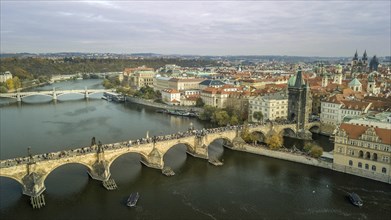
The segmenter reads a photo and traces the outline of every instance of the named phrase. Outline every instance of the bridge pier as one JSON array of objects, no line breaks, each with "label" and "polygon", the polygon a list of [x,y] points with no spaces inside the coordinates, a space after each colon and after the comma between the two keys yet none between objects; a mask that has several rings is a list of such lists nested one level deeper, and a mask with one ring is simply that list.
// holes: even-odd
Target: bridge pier
[{"label": "bridge pier", "polygon": [[109,169],[108,162],[106,161],[97,161],[88,172],[89,176],[93,179],[100,181],[106,181],[110,178],[111,174]]},{"label": "bridge pier", "polygon": [[32,172],[23,177],[22,180],[23,184],[22,185],[22,191],[24,195],[27,195],[31,197],[36,197],[43,193],[43,192],[46,188],[44,184],[44,181],[43,176],[34,172]]},{"label": "bridge pier", "polygon": [[188,148],[186,152],[187,153],[192,156],[195,157],[204,159],[208,159],[208,149],[205,143],[206,136],[195,136],[195,140],[194,149]]},{"label": "bridge pier", "polygon": [[88,99],[89,98],[89,94],[86,86],[85,89],[85,95],[84,93],[85,99]]},{"label": "bridge pier", "polygon": [[57,100],[57,94],[54,87],[53,89],[53,94],[52,92],[53,99],[52,97],[53,100]]},{"label": "bridge pier", "polygon": [[17,102],[21,102],[22,101],[20,93],[18,91],[17,96]]},{"label": "bridge pier", "polygon": [[142,156],[141,159],[141,163],[148,167],[158,169],[163,169],[164,165],[163,157],[161,153],[155,148],[147,155],[149,156],[146,157]]}]

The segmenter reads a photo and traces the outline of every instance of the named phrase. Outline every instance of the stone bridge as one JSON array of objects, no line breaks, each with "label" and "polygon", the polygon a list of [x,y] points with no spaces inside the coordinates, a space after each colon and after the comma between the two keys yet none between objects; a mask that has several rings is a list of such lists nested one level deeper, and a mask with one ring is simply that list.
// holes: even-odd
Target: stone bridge
[{"label": "stone bridge", "polygon": [[[208,148],[213,141],[220,139],[224,140],[224,146],[234,150],[238,150],[242,148],[244,143],[240,136],[244,126],[229,126],[218,128],[195,130],[189,129],[188,131],[170,135],[161,136],[150,138],[146,138],[111,144],[101,144],[75,149],[38,155],[31,155],[27,157],[10,159],[0,161],[0,176],[14,179],[21,184],[22,188],[23,194],[31,196],[39,196],[46,189],[44,183],[46,178],[52,171],[61,166],[72,163],[81,164],[85,166],[90,177],[96,180],[105,181],[110,178],[110,166],[119,156],[129,153],[138,153],[141,157],[141,163],[151,168],[162,169],[164,165],[163,157],[171,148],[179,144],[184,144],[187,148],[187,153],[195,157],[208,159]],[[266,137],[275,134],[296,134],[300,132],[296,130],[296,124],[283,124],[279,125],[268,124],[264,125],[248,125],[249,132],[258,132]],[[306,126],[311,130],[319,128],[319,123],[310,123]]]},{"label": "stone bridge", "polygon": [[112,91],[110,90],[98,89],[94,90],[90,90],[86,89],[82,90],[60,90],[56,91],[54,87],[52,91],[42,91],[26,92],[6,93],[0,93],[0,98],[11,98],[15,99],[19,102],[20,102],[26,97],[39,95],[43,96],[47,96],[52,98],[52,100],[57,100],[57,98],[63,95],[70,94],[82,94],[87,99],[91,94],[107,92]]}]

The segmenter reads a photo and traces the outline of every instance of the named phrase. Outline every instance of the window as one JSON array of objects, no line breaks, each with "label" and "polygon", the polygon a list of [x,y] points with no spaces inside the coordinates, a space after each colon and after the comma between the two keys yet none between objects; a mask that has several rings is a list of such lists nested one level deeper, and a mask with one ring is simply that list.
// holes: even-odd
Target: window
[{"label": "window", "polygon": [[377,161],[377,157],[378,159],[377,154],[378,153],[374,153],[373,156],[373,160],[376,161]]},{"label": "window", "polygon": [[360,168],[362,168],[362,163],[360,161],[358,164],[359,169]]},{"label": "window", "polygon": [[372,171],[376,171],[376,166],[374,165],[372,165]]},{"label": "window", "polygon": [[353,166],[353,161],[351,160],[349,160],[349,165],[352,166]]},{"label": "window", "polygon": [[385,167],[382,168],[382,173],[386,173],[387,171]]},{"label": "window", "polygon": [[362,158],[363,158],[363,151],[360,150],[359,153],[359,157]]},{"label": "window", "polygon": [[369,165],[367,164],[365,164],[365,169],[369,169]]},{"label": "window", "polygon": [[366,152],[366,157],[364,158],[369,159],[370,159],[371,155],[370,157],[370,152]]}]

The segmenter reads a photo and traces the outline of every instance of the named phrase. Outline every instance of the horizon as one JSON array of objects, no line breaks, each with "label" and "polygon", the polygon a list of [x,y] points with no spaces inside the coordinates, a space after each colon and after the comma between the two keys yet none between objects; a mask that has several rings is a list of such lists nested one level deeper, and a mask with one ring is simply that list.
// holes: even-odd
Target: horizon
[{"label": "horizon", "polygon": [[111,53],[120,54],[143,53],[153,53],[165,55],[176,54],[196,56],[269,56],[260,54],[284,54],[280,56],[340,57],[352,57],[356,50],[361,57],[366,49],[369,57],[376,55],[380,57],[391,56],[391,24],[390,1],[347,1],[343,0],[330,2],[314,1],[281,1],[277,2],[267,1],[161,1],[154,2],[136,1],[120,1],[96,0],[94,1],[55,1],[51,2],[41,1],[1,1],[1,36],[0,53],[61,53],[61,51],[78,51],[82,53]]}]

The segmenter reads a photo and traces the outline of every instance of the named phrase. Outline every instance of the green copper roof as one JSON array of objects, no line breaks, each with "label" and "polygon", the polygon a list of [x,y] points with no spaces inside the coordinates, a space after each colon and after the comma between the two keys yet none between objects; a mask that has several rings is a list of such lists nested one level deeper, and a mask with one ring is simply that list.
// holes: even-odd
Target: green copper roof
[{"label": "green copper roof", "polygon": [[351,86],[358,86],[362,85],[357,78],[354,78],[351,82],[350,81],[348,85]]}]

